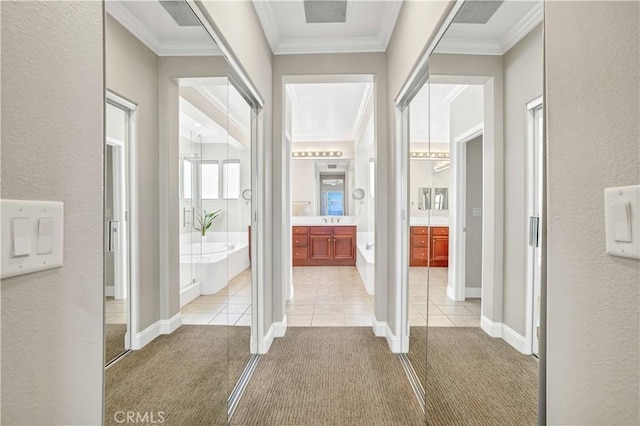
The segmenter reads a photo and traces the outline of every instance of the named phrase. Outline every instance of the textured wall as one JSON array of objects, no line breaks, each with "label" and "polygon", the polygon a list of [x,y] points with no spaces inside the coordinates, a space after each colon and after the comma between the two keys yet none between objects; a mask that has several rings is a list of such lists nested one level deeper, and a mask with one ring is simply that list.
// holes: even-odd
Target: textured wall
[{"label": "textured wall", "polygon": [[102,422],[103,331],[102,232],[102,188],[103,152],[102,119],[103,110],[102,5],[98,2],[1,2],[2,69],[1,80],[2,137],[1,182],[2,198],[63,201],[65,219],[64,268],[2,280],[2,351],[1,356],[2,424],[55,425],[96,425]]},{"label": "textured wall", "polygon": [[543,33],[541,24],[508,51],[503,57],[504,75],[504,103],[505,195],[505,212],[503,322],[524,337],[526,326],[526,293],[527,225],[526,187],[527,181],[527,117],[526,104],[543,94]]},{"label": "textured wall", "polygon": [[545,14],[547,134],[548,154],[548,363],[547,386],[548,424],[609,424],[636,424],[640,423],[639,364],[639,311],[640,261],[611,257],[605,253],[603,191],[606,187],[638,184],[640,177],[640,143],[639,2],[547,2]]}]

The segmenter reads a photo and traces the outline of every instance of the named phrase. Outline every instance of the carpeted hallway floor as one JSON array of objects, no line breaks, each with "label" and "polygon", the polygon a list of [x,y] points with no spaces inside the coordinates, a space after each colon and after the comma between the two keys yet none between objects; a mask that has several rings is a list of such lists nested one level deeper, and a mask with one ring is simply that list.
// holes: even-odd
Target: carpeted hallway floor
[{"label": "carpeted hallway floor", "polygon": [[262,356],[232,419],[231,424],[238,425],[283,426],[288,425],[302,426],[341,425],[425,425],[424,417],[397,356],[390,352],[386,340],[375,336],[369,327],[288,328],[285,338],[276,339],[267,355]]},{"label": "carpeted hallway floor", "polygon": [[522,355],[501,339],[492,338],[479,328],[451,328],[429,327],[428,332],[428,354],[426,343],[427,327],[411,327],[411,336],[409,358],[423,386],[426,380],[427,417],[429,425],[485,425],[489,426],[508,425],[535,425],[537,421],[537,395],[538,363],[530,356]]},{"label": "carpeted hallway floor", "polygon": [[177,426],[226,425],[228,395],[238,380],[250,357],[249,351],[250,327],[199,325],[183,325],[172,334],[159,337],[143,349],[132,353],[106,370],[105,425],[122,425],[123,415],[115,413],[131,411],[139,413],[155,413],[156,423],[162,411],[163,425]]}]

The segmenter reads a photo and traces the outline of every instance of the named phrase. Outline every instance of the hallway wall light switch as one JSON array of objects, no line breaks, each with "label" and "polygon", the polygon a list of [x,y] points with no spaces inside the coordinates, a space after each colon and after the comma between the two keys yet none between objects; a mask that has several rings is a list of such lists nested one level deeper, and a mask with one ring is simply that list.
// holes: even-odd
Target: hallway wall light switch
[{"label": "hallway wall light switch", "polygon": [[605,222],[606,244],[606,252],[611,255],[636,259],[640,259],[640,185],[635,185],[631,186],[610,188],[605,189]]},{"label": "hallway wall light switch", "polygon": [[50,269],[63,266],[63,203],[46,201],[6,200],[0,200],[0,252],[1,262],[0,275],[2,279]]}]

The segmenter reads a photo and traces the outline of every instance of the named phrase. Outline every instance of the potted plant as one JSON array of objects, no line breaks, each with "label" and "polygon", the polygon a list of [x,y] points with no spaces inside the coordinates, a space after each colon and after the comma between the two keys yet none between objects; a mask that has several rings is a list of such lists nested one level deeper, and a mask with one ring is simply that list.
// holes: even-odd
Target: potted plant
[{"label": "potted plant", "polygon": [[214,220],[222,213],[222,209],[212,212],[208,213],[204,209],[204,215],[197,213],[197,220],[199,227],[194,227],[194,229],[200,232],[202,237],[205,237],[206,231],[210,229],[212,225]]}]

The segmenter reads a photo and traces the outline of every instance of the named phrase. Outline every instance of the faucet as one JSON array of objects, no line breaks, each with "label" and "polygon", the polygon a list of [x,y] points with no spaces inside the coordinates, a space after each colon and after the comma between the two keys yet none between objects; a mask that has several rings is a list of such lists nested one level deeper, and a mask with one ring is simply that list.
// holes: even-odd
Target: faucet
[{"label": "faucet", "polygon": [[327,218],[323,218],[323,220],[326,224],[328,221],[328,219]]},{"label": "faucet", "polygon": [[331,223],[334,223],[334,219],[335,218],[331,217]]},{"label": "faucet", "polygon": [[375,244],[376,243],[366,243],[365,246],[366,250],[372,250],[374,248]]},{"label": "faucet", "polygon": [[340,223],[340,218],[337,218],[337,223]]}]

